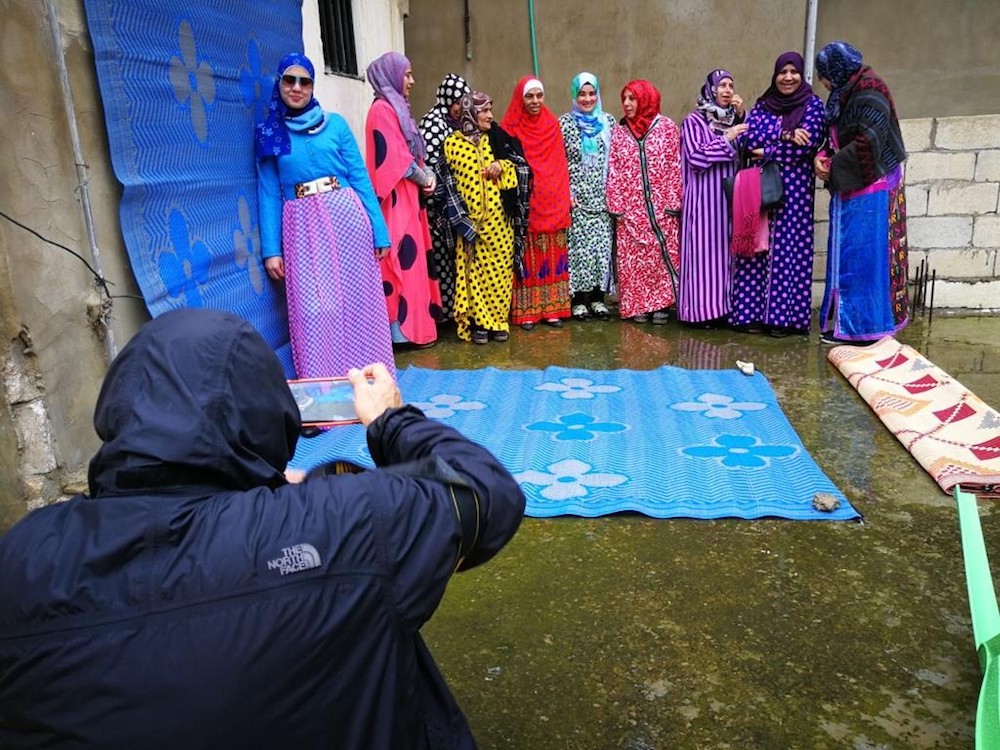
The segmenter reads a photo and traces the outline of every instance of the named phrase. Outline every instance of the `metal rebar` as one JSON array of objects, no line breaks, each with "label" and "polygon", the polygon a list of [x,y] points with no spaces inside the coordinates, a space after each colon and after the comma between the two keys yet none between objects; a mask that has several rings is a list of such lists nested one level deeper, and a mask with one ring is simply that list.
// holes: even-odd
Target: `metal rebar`
[{"label": "metal rebar", "polygon": [[[89,182],[89,169],[84,156],[72,93],[61,30],[55,0],[47,0],[47,12],[62,96],[63,107],[68,122],[70,141],[72,147],[77,177],[77,189],[86,230],[91,260],[91,265],[99,278],[104,279],[101,255],[96,235],[96,225],[90,201]],[[102,318],[101,323],[104,333],[104,341],[109,364],[117,354],[117,347],[110,317]]]},{"label": "metal rebar", "polygon": [[931,273],[931,307],[930,311],[927,316],[927,322],[930,323],[934,318],[934,287],[937,281],[937,269],[935,268]]},{"label": "metal rebar", "polygon": [[921,262],[920,298],[920,302],[921,316],[922,316],[926,313],[927,303],[927,288],[929,272],[927,258],[925,257]]},{"label": "metal rebar", "polygon": [[804,35],[804,50],[803,54],[805,67],[804,75],[806,82],[811,84],[813,82],[815,55],[815,50],[817,19],[819,0],[807,0],[806,9],[806,23]]}]

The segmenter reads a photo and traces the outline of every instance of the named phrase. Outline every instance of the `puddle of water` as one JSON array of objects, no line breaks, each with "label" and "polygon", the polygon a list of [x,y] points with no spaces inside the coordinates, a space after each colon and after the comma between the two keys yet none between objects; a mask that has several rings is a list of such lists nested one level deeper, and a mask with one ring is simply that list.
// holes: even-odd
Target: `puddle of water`
[{"label": "puddle of water", "polygon": [[[972,638],[955,507],[824,358],[826,351],[815,342],[683,329],[594,322],[526,333],[514,332],[508,345],[477,347],[448,343],[400,357],[399,363],[441,368],[574,366],[590,368],[731,367],[737,359],[754,362],[773,385],[783,409],[817,462],[865,516],[865,524],[677,520],[659,521],[638,517],[527,519],[517,537],[493,563],[454,578],[440,610],[423,631],[483,748],[663,748],[816,749],[970,748],[980,675]],[[931,325],[919,320],[900,336],[992,405],[1000,405],[1000,319],[938,318]],[[989,551],[1000,571],[1000,515],[985,510],[982,521]]]}]

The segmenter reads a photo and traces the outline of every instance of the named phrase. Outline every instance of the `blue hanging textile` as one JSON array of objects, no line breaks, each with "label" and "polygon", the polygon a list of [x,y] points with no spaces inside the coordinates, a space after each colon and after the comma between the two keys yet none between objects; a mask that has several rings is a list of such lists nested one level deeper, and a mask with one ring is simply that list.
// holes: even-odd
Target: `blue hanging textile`
[{"label": "blue hanging textile", "polygon": [[260,256],[253,126],[264,118],[278,62],[286,53],[302,50],[301,0],[254,2],[232,0],[85,0],[84,5],[94,50],[114,173],[124,187],[120,208],[121,229],[133,271],[151,315],[182,307],[205,307],[230,311],[250,321],[278,353],[288,373],[292,373],[284,290],[267,278]]}]

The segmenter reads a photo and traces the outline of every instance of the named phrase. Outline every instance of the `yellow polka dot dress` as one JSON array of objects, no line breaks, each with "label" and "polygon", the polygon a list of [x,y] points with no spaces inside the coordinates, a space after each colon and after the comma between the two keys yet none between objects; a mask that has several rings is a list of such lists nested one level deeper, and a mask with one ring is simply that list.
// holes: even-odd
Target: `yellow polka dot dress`
[{"label": "yellow polka dot dress", "polygon": [[514,233],[504,214],[500,191],[517,187],[517,178],[513,164],[507,160],[498,160],[503,172],[498,182],[486,180],[482,174],[495,160],[488,137],[480,137],[477,143],[473,143],[459,131],[455,131],[444,141],[444,155],[477,233],[477,239],[471,244],[459,236],[456,248],[456,286],[453,313],[459,337],[464,340],[471,340],[472,325],[491,331],[509,331],[508,319],[512,295]]}]

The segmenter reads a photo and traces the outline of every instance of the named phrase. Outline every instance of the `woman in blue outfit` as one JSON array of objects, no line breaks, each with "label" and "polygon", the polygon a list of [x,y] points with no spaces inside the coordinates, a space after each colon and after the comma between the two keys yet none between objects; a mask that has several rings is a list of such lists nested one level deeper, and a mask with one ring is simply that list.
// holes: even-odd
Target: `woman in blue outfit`
[{"label": "woman in blue outfit", "polygon": [[902,329],[910,319],[907,289],[908,254],[903,166],[906,154],[892,96],[885,82],[863,61],[861,52],[846,42],[838,41],[822,47],[815,61],[820,82],[831,92],[825,107],[830,124],[830,142],[815,159],[815,171],[831,192],[829,241],[825,291],[820,318],[823,342],[867,344]]},{"label": "woman in blue outfit", "polygon": [[285,283],[293,358],[298,378],[345,376],[350,368],[380,361],[395,374],[388,318],[378,258],[389,249],[389,235],[365,164],[349,126],[341,115],[324,111],[313,95],[314,67],[305,56],[292,53],[281,59],[267,116],[256,128],[255,147],[257,161],[261,243],[265,266],[271,279]]}]

